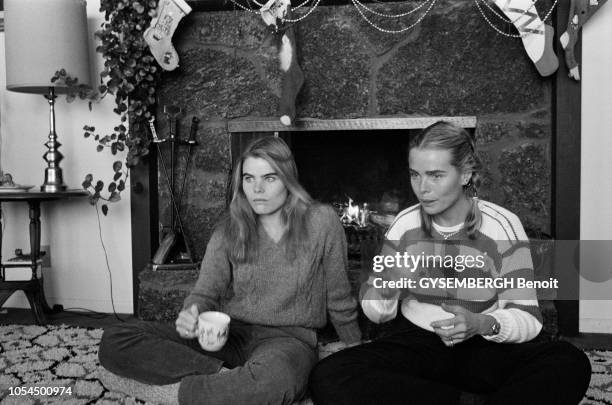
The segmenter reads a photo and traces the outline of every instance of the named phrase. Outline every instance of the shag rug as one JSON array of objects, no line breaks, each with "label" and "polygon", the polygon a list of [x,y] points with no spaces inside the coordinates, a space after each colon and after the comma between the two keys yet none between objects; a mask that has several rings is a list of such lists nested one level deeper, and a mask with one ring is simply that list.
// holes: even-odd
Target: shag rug
[{"label": "shag rug", "polygon": [[[99,364],[97,356],[98,344],[102,334],[102,329],[87,329],[62,325],[54,326],[9,325],[0,327],[0,404],[125,404],[137,404],[148,403],[138,398],[138,390],[130,391],[134,396],[126,394],[125,386],[113,382],[109,375]],[[580,405],[612,405],[612,351],[585,351],[590,359],[593,371],[590,386],[585,397]]]},{"label": "shag rug", "polygon": [[[97,356],[98,346],[102,333],[102,329],[88,329],[66,326],[9,325],[0,327],[0,404],[45,404],[49,403],[66,404],[129,404],[144,403],[135,398],[109,389],[99,380],[103,369],[99,364]],[[57,387],[50,391],[48,387]]]}]

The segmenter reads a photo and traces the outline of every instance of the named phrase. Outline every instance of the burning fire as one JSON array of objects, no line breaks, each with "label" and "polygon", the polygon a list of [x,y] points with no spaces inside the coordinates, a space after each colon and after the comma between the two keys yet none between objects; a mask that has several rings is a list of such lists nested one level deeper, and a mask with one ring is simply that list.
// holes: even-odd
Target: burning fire
[{"label": "burning fire", "polygon": [[351,225],[356,226],[360,228],[365,228],[368,224],[368,220],[370,212],[369,208],[367,203],[364,203],[361,208],[358,204],[353,205],[353,199],[348,196],[348,205],[343,204],[340,214],[340,219],[344,226]]}]

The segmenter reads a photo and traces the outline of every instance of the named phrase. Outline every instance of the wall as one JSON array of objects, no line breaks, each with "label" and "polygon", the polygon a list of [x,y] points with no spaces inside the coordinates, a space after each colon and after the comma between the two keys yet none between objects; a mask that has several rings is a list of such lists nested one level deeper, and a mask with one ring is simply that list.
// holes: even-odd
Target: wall
[{"label": "wall", "polygon": [[[50,245],[52,267],[45,270],[45,293],[50,304],[61,304],[65,307],[80,307],[97,311],[112,312],[110,282],[104,253],[99,235],[96,210],[84,199],[47,203],[42,204],[42,245]],[[1,130],[1,168],[12,174],[17,183],[39,186],[44,180],[45,163],[42,158],[48,133],[48,106],[44,97],[9,92],[2,86],[3,98]],[[100,131],[109,131],[120,121],[112,111],[112,98],[105,99],[90,112],[86,103],[77,101],[68,105],[62,97],[56,104],[56,127],[64,159],[61,163],[65,183],[71,188],[79,188],[87,172],[106,181],[110,180],[112,162],[118,158],[106,152],[98,153],[92,140],[83,138],[83,124],[93,125]],[[129,193],[123,193],[123,201],[112,205],[108,218],[100,214],[101,230],[113,279],[113,295],[116,312],[133,313],[132,292],[130,203]],[[26,205],[4,203],[2,209],[4,228],[3,252],[6,257],[19,247],[29,252],[28,225],[29,221]],[[97,78],[103,61],[96,52],[92,34],[102,22],[99,0],[88,0],[88,11],[91,61],[95,61],[95,73],[92,77]],[[19,291],[4,306],[28,306],[25,298]],[[1,81],[5,81],[5,74],[1,71]]]},{"label": "wall", "polygon": [[[609,244],[612,239],[612,183],[610,176],[612,168],[612,101],[612,5],[606,3],[583,28],[582,57],[582,130],[581,157],[582,161],[581,176],[581,240],[604,240]],[[580,304],[580,331],[585,332],[612,333],[612,300],[583,300]],[[606,259],[598,261],[607,265],[601,267],[597,273],[598,277],[590,277],[591,280],[598,279],[599,283],[582,278],[581,283],[581,297],[587,298],[598,292],[599,297],[605,296],[604,291],[609,297],[612,290],[612,249],[600,249],[597,253]],[[589,262],[590,257],[581,257],[583,265]]]}]

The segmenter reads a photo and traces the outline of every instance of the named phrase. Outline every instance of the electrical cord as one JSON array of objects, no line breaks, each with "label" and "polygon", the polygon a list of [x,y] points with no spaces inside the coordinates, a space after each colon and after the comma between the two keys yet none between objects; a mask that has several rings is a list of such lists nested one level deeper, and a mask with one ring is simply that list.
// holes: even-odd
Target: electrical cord
[{"label": "electrical cord", "polygon": [[[92,310],[87,308],[77,307],[72,307],[68,308],[64,308],[62,312],[75,311],[84,311],[92,313],[88,314],[79,313],[78,315],[93,319],[102,319],[106,318],[111,315],[105,313]],[[53,319],[59,319],[66,318],[74,316],[74,314],[66,314],[66,316],[62,316],[61,313],[53,315]]]},{"label": "electrical cord", "polygon": [[122,322],[125,322],[125,320],[119,317],[115,309],[113,294],[113,290],[112,273],[110,267],[108,258],[108,254],[103,240],[99,209],[97,202],[94,207],[96,211],[99,232],[99,236],[102,248],[104,252],[105,259],[107,270],[109,275],[111,306],[112,304],[113,313],[116,319]]}]

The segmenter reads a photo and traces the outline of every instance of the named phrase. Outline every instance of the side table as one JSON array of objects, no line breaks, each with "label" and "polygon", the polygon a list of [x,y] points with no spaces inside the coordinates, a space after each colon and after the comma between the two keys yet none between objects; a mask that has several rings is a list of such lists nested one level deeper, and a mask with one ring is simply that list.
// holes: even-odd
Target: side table
[{"label": "side table", "polygon": [[[43,282],[43,277],[38,278],[37,271],[38,261],[40,257],[41,239],[40,202],[73,198],[80,198],[90,196],[86,190],[69,190],[58,192],[42,192],[10,191],[0,190],[0,221],[2,217],[1,202],[26,202],[29,207],[29,232],[31,260],[32,278],[26,281],[5,281],[5,273],[7,268],[24,267],[24,263],[14,264],[2,264],[2,253],[0,249],[0,308],[16,290],[22,290],[26,295],[36,322],[41,325],[46,323],[46,313],[54,312],[49,306],[44,295]],[[2,246],[2,226],[0,226],[0,247]]]}]

